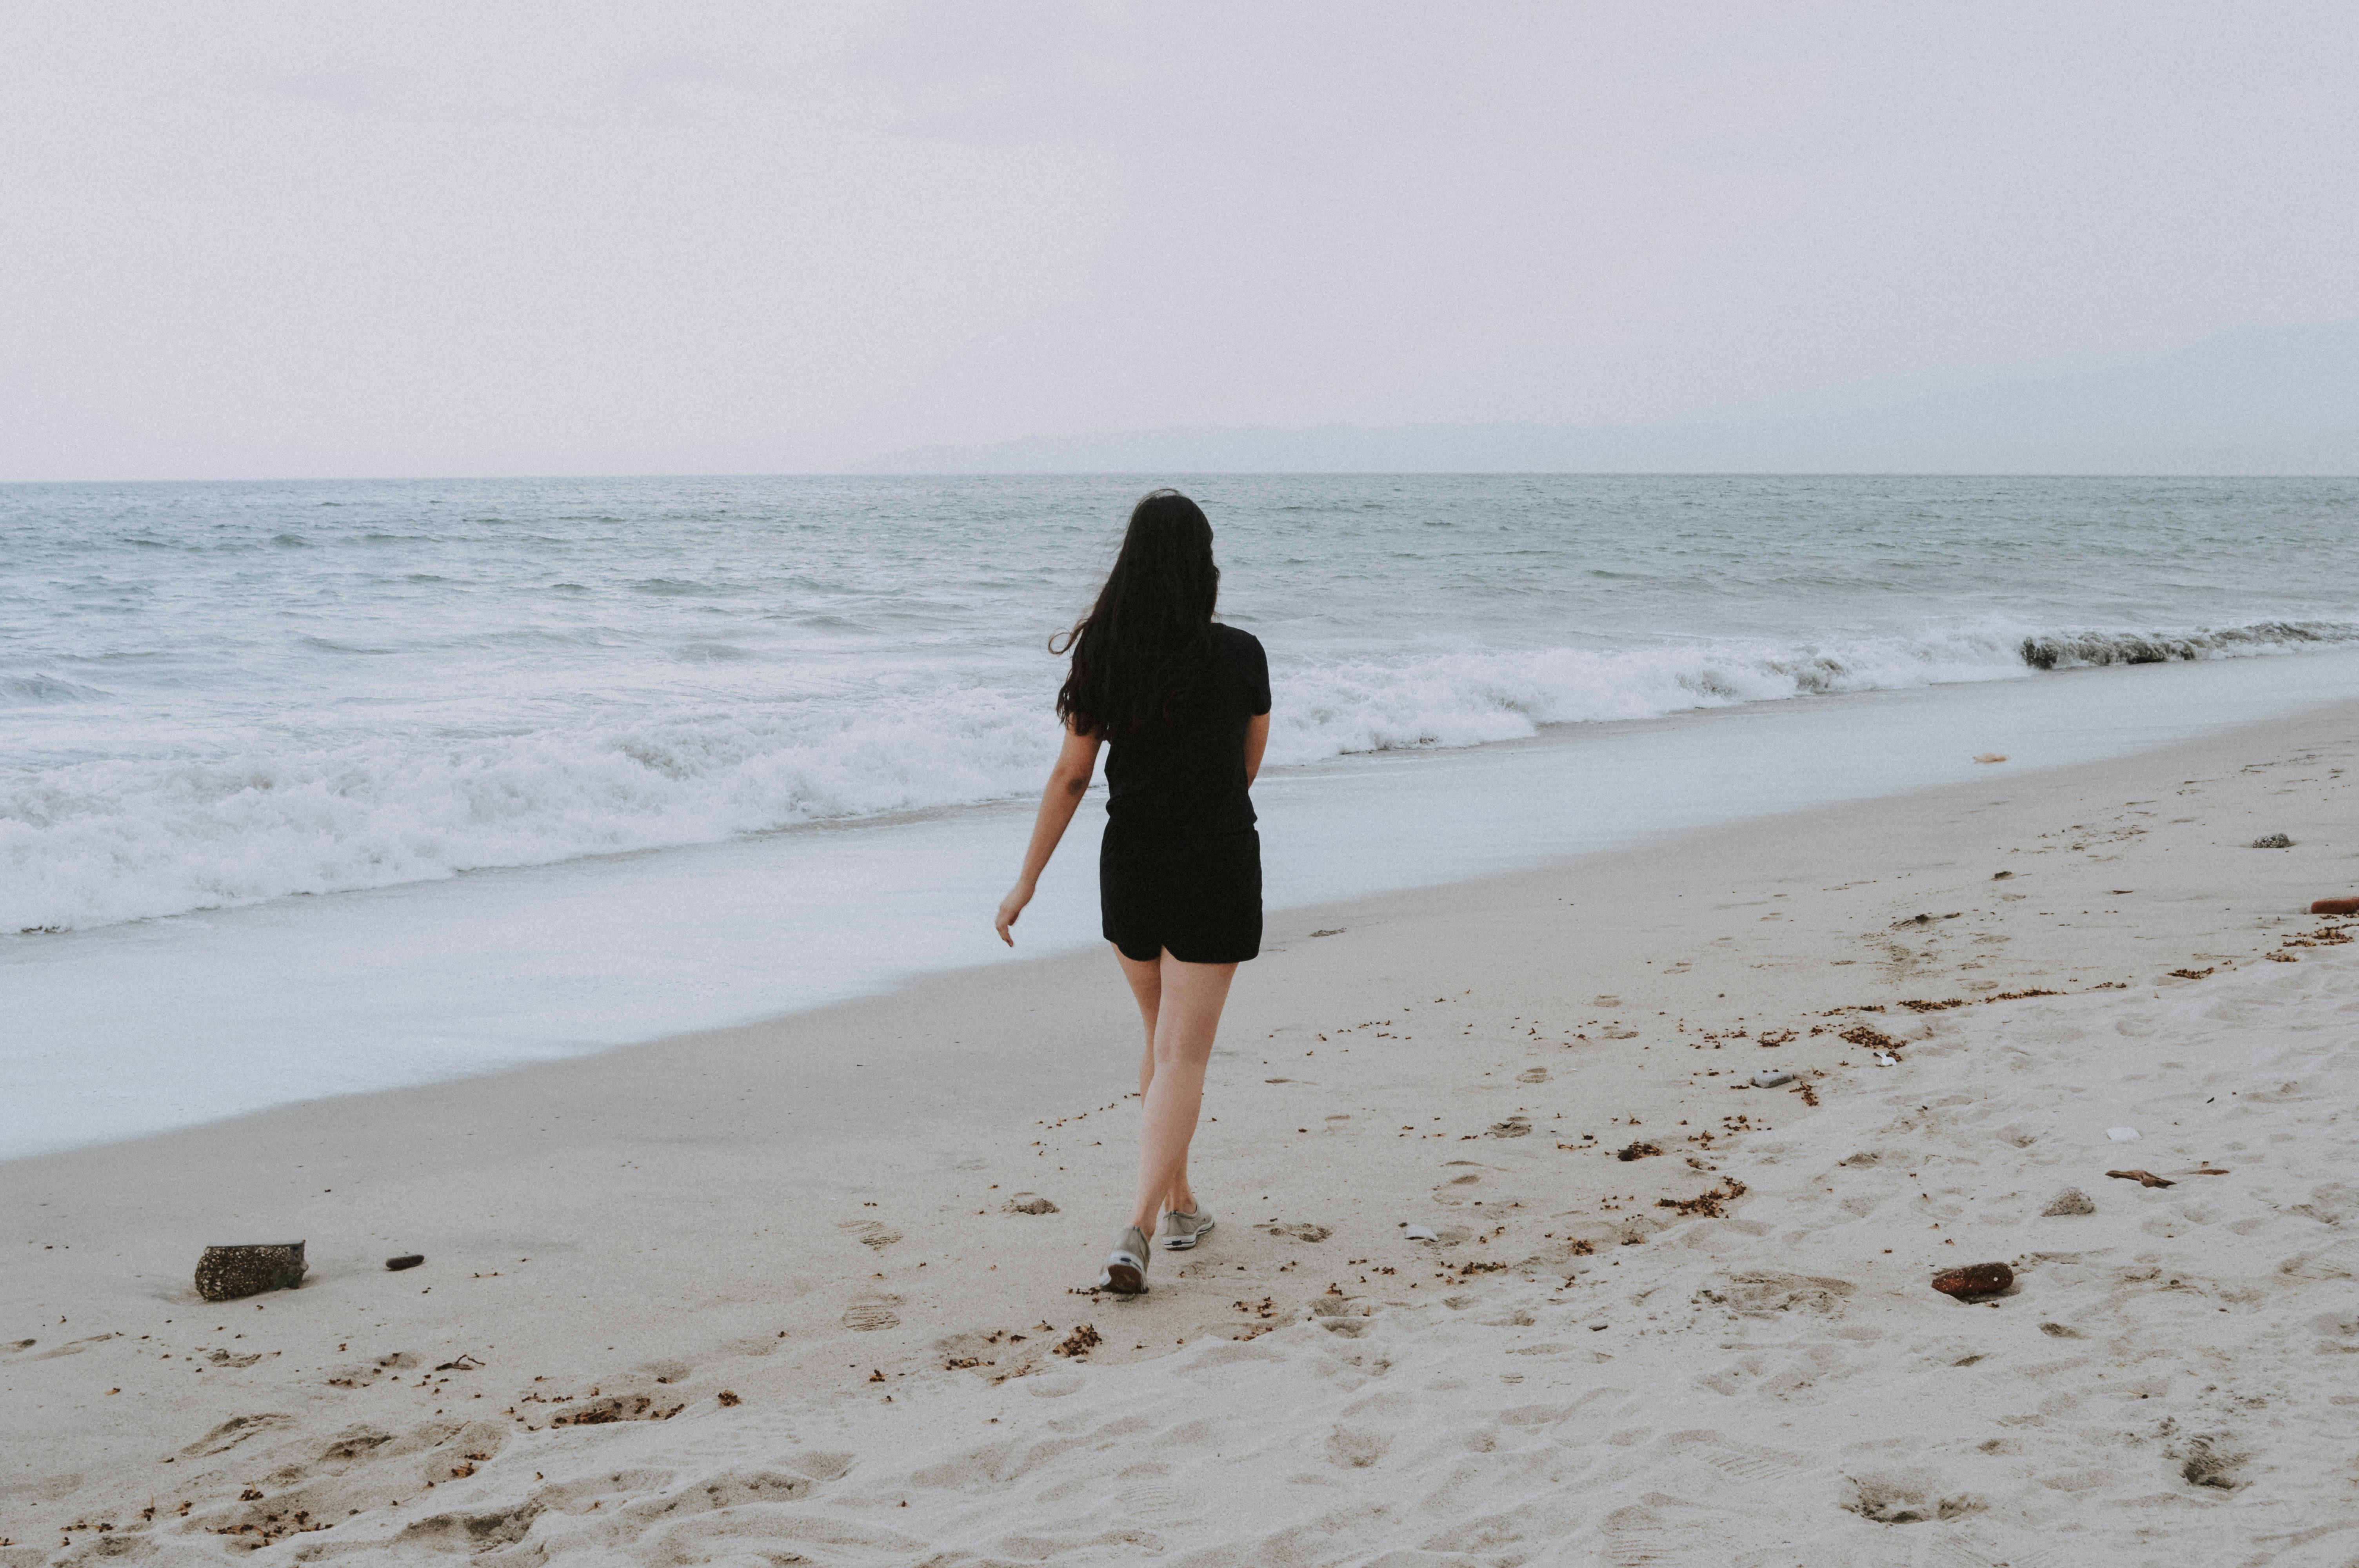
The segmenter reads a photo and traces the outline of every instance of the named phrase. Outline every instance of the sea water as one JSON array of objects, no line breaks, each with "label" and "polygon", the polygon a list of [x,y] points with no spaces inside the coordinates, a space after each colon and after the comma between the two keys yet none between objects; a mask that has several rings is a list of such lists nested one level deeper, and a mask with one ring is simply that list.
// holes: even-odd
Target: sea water
[{"label": "sea water", "polygon": [[[1056,740],[1049,636],[1085,609],[1143,479],[783,478],[0,487],[0,1155],[126,1136],[303,1098],[421,1081],[810,1006],[1001,955],[987,927]],[[1263,808],[1273,909],[1505,869],[1687,825],[1962,777],[1991,749],[2027,766],[2108,754],[2359,690],[2359,481],[2288,480],[1223,475],[1189,483],[1215,522],[1225,618],[1264,639],[1276,697]],[[1092,806],[1019,931],[1028,953],[1093,940]]]}]

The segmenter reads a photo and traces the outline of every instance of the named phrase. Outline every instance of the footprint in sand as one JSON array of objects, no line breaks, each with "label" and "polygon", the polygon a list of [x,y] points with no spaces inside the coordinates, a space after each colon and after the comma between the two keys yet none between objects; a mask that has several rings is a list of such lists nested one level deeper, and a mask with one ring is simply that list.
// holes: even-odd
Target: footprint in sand
[{"label": "footprint in sand", "polygon": [[1290,1238],[1310,1243],[1323,1242],[1333,1234],[1330,1227],[1307,1222],[1283,1224],[1266,1224],[1256,1227],[1263,1230],[1274,1237]]},{"label": "footprint in sand", "polygon": [[223,1453],[259,1434],[295,1424],[294,1417],[284,1413],[271,1412],[232,1417],[216,1426],[195,1442],[179,1450],[183,1456],[210,1456]]},{"label": "footprint in sand", "polygon": [[[319,1453],[318,1464],[343,1467],[394,1441],[394,1434],[380,1428],[362,1424],[345,1428]],[[341,1474],[340,1467],[330,1474]]]},{"label": "footprint in sand", "polygon": [[1660,1446],[1682,1457],[1701,1461],[1725,1476],[1745,1483],[1785,1484],[1804,1473],[1808,1464],[1799,1456],[1784,1452],[1739,1444],[1717,1431],[1696,1430],[1667,1435]]},{"label": "footprint in sand", "polygon": [[1742,1520],[1666,1496],[1659,1501],[1621,1508],[1606,1515],[1603,1530],[1604,1551],[1600,1561],[1613,1568],[1670,1568],[1677,1564],[1733,1562],[1752,1543]]},{"label": "footprint in sand", "polygon": [[903,1299],[894,1295],[879,1295],[859,1298],[846,1307],[841,1320],[844,1327],[858,1333],[896,1327],[901,1322],[895,1308],[903,1303]]},{"label": "footprint in sand", "polygon": [[1973,1494],[1949,1491],[1940,1478],[1929,1470],[1914,1469],[1849,1477],[1849,1495],[1839,1506],[1879,1524],[1903,1524],[1946,1520],[1984,1510],[1987,1504]]},{"label": "footprint in sand", "polygon": [[1130,1487],[1116,1495],[1115,1505],[1124,1518],[1174,1527],[1193,1520],[1201,1509],[1194,1490],[1166,1484],[1149,1482]]},{"label": "footprint in sand", "polygon": [[1331,1463],[1343,1468],[1364,1468],[1374,1465],[1388,1453],[1393,1444],[1389,1433],[1373,1430],[1356,1430],[1337,1426],[1332,1431],[1325,1446],[1326,1456]]}]

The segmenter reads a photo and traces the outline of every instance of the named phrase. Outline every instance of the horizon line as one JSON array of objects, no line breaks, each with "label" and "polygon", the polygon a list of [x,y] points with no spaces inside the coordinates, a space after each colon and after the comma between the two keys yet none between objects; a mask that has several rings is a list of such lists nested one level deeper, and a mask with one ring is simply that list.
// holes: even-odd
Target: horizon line
[{"label": "horizon line", "polygon": [[1379,469],[1367,468],[1208,469],[1176,467],[1164,469],[912,470],[849,469],[535,472],[33,479],[0,479],[0,488],[138,485],[429,483],[543,481],[603,481],[835,479],[1251,478],[1382,477],[1410,478],[1479,477],[1515,478],[1823,479],[2354,480],[2359,473],[2183,470],[1828,469]]}]

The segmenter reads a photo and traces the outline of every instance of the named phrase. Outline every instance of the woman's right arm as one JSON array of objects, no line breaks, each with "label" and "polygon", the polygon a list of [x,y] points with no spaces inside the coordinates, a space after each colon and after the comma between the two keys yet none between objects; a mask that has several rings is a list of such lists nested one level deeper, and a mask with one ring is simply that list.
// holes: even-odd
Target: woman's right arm
[{"label": "woman's right arm", "polygon": [[1069,728],[1038,806],[1035,826],[1018,880],[998,908],[995,927],[1004,942],[1013,946],[1012,927],[1036,892],[1038,879],[1049,862],[1092,780],[1102,741],[1096,734],[1077,734]]}]

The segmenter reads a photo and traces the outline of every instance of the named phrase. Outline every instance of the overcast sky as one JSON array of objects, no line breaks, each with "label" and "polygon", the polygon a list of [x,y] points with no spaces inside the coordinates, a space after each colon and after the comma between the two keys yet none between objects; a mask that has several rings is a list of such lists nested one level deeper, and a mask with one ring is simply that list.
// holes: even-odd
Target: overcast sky
[{"label": "overcast sky", "polygon": [[825,467],[916,444],[1165,425],[1533,421],[1619,424],[1813,411],[1985,381],[2133,362],[2229,330],[2359,317],[2359,7],[2340,4],[133,4],[0,2],[0,478],[737,471]]}]

